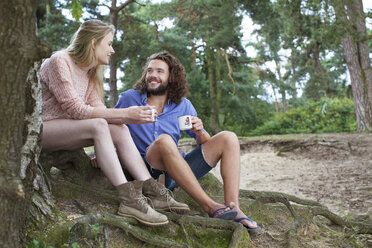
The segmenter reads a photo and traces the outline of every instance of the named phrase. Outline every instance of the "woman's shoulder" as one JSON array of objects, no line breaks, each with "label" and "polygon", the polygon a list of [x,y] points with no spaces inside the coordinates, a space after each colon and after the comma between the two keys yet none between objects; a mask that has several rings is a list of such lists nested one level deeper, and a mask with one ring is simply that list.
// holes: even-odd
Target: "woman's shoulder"
[{"label": "woman's shoulder", "polygon": [[51,61],[67,61],[65,62],[69,63],[73,61],[71,57],[68,53],[67,50],[60,50],[55,52],[54,52],[50,58]]}]

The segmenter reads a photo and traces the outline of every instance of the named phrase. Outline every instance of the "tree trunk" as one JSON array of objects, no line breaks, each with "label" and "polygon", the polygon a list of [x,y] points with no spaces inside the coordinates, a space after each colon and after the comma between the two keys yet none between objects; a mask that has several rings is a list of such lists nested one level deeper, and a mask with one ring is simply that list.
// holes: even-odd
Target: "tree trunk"
[{"label": "tree trunk", "polygon": [[[356,118],[358,131],[372,131],[372,71],[370,63],[371,63],[369,56],[368,43],[363,37],[367,35],[366,31],[365,18],[361,0],[356,0],[352,1],[332,2],[335,8],[337,17],[341,20],[345,27],[345,35],[342,39],[342,43],[346,59],[351,80]],[[346,7],[347,12],[344,11]]]},{"label": "tree trunk", "polygon": [[212,60],[213,62],[212,55],[212,47],[211,49],[210,44],[209,39],[210,41],[209,34],[206,40],[206,56],[208,73],[209,89],[210,89],[209,93],[211,102],[211,112],[210,125],[211,131],[213,135],[217,133],[218,131],[218,118],[217,113],[218,115],[216,96],[216,83],[214,79],[214,74],[213,65]]},{"label": "tree trunk", "polygon": [[109,82],[110,92],[110,96],[109,103],[111,108],[115,106],[118,101],[118,97],[117,80],[117,65],[113,58],[110,62],[110,77]]},{"label": "tree trunk", "polygon": [[217,49],[216,56],[216,81],[215,79],[216,85],[215,89],[216,91],[216,113],[217,129],[218,129],[220,124],[219,115],[220,115],[219,110],[220,109],[222,92],[220,84],[222,83],[221,70],[221,50],[219,49]]},{"label": "tree trunk", "polygon": [[296,82],[297,82],[296,61],[295,57],[296,49],[292,48],[291,61],[292,75],[291,80],[290,84],[291,83],[292,98],[294,106],[295,107],[297,107],[296,101],[297,99],[297,95]]},{"label": "tree trunk", "polygon": [[[110,69],[109,88],[110,88],[109,95],[109,101],[110,107],[114,107],[116,104],[118,100],[117,79],[117,63],[115,60],[115,55],[113,55],[111,59],[109,65],[110,65]],[[118,26],[118,10],[116,6],[116,0],[112,0],[112,2],[110,10],[110,23],[115,27],[115,31],[114,38],[115,40],[116,34],[116,30]]]},{"label": "tree trunk", "polygon": [[287,106],[286,91],[285,83],[282,77],[280,69],[280,62],[276,60],[275,61],[276,67],[276,71],[278,75],[279,81],[279,93],[281,94],[282,100],[282,104],[283,112],[284,114],[287,110]]},{"label": "tree trunk", "polygon": [[0,52],[0,84],[0,121],[1,125],[0,132],[0,220],[0,247],[25,247],[25,225],[32,194],[32,183],[34,179],[36,164],[39,154],[39,144],[41,123],[40,114],[41,110],[40,85],[32,81],[38,81],[35,72],[29,74],[29,79],[26,84],[27,74],[34,61],[48,54],[49,50],[45,48],[37,38],[36,33],[36,16],[37,0],[32,0],[1,0],[0,5]]},{"label": "tree trunk", "polygon": [[[117,78],[117,74],[118,64],[115,54],[114,54],[111,59],[109,64],[110,66],[110,71],[109,88],[110,86],[109,101],[110,107],[114,107],[116,104],[118,100]],[[119,12],[125,8],[125,7],[134,2],[136,1],[134,0],[128,0],[123,3],[119,6],[117,6],[117,2],[116,0],[112,0],[112,3],[110,9],[110,22],[115,28],[114,41],[116,37],[116,31],[118,28],[118,20]]]}]

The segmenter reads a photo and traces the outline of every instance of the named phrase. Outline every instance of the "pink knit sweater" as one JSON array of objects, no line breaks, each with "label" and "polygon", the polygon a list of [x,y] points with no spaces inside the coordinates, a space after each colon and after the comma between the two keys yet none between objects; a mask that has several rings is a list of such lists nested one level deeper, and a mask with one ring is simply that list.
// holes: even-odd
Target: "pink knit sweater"
[{"label": "pink knit sweater", "polygon": [[46,121],[56,119],[86,119],[91,117],[93,109],[93,107],[104,107],[104,106],[97,92],[93,83],[89,83],[88,72],[89,68],[83,68],[78,66],[75,62],[68,54],[66,50],[62,50],[57,52],[43,62],[41,66],[40,72],[42,84],[43,114],[43,121]]}]

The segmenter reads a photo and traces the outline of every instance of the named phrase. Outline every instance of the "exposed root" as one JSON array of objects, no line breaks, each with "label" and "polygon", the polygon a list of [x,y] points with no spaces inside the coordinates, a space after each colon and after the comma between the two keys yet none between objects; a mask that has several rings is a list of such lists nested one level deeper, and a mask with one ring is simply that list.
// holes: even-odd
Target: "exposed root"
[{"label": "exposed root", "polygon": [[237,248],[241,247],[241,243],[247,234],[246,228],[242,227],[244,226],[239,224],[237,228],[235,228],[235,229],[232,236],[231,241],[229,245],[229,248]]},{"label": "exposed root", "polygon": [[302,224],[302,218],[298,215],[296,213],[288,200],[284,195],[277,194],[275,195],[260,197],[255,197],[256,201],[260,204],[275,203],[279,202],[285,205],[291,214],[294,219],[294,221],[291,226],[289,230],[287,232],[288,246],[289,248],[298,247],[297,240],[297,233],[298,229]]},{"label": "exposed root", "polygon": [[361,234],[372,234],[372,224],[353,221],[349,221],[333,213],[319,203],[314,201],[302,199],[297,197],[282,193],[276,192],[268,192],[241,190],[239,196],[247,198],[255,199],[262,203],[262,204],[280,202],[286,205],[289,210],[294,218],[297,218],[289,202],[290,201],[303,205],[307,206],[311,212],[313,216],[320,215],[328,219],[333,223],[340,226],[345,226],[354,229],[356,233]]},{"label": "exposed root", "polygon": [[321,141],[314,140],[310,141],[305,141],[293,144],[287,146],[283,146],[277,151],[276,155],[279,156],[282,154],[280,153],[292,151],[298,148],[303,148],[311,146],[319,145],[329,147],[336,149],[344,150],[349,152],[352,153],[352,150],[351,145],[349,142],[331,141]]},{"label": "exposed root", "polygon": [[284,197],[289,200],[288,201],[296,203],[301,205],[318,206],[322,206],[321,204],[315,201],[311,200],[304,199],[291,195],[283,193],[278,192],[260,191],[242,190],[241,189],[239,194],[240,196],[241,197],[253,199],[256,199],[260,197]]},{"label": "exposed root", "polygon": [[353,221],[348,221],[341,217],[333,213],[327,209],[323,207],[311,207],[310,210],[314,216],[319,215],[320,215],[328,219],[333,223],[340,226],[345,226],[354,230],[356,233],[361,234],[372,234],[372,224],[365,223]]},{"label": "exposed root", "polygon": [[[73,226],[78,229],[80,223],[82,230],[86,226],[96,223],[103,225],[99,243],[108,248],[110,241],[106,230],[110,230],[109,226],[117,227],[134,238],[135,242],[141,241],[151,246],[162,247],[203,247],[194,238],[192,231],[188,230],[189,225],[197,226],[199,230],[209,229],[207,233],[218,232],[214,229],[225,230],[233,234],[228,247],[252,247],[249,234],[243,226],[239,223],[200,216],[181,215],[174,213],[165,213],[172,225],[180,234],[182,242],[177,235],[177,241],[171,239],[167,234],[162,236],[151,228],[143,228],[136,219],[122,217],[106,212],[98,213],[81,202],[75,201],[76,205],[85,215],[73,220],[63,221],[61,229],[57,227],[52,230],[61,236],[67,229],[71,231]],[[100,170],[91,168],[89,159],[81,150],[73,152],[68,159],[67,154],[45,154],[41,157],[47,162],[44,166],[46,179],[50,179],[53,194],[62,198],[79,198],[83,199],[87,196],[90,200],[94,199],[114,205],[118,205],[118,199],[115,192],[105,184],[106,182]],[[301,210],[306,210],[305,218],[313,216],[323,216],[337,225],[350,228],[357,233],[372,234],[372,225],[353,221],[348,221],[334,214],[317,202],[278,192],[269,192],[240,190],[240,198],[254,199],[255,203],[249,207],[253,209],[259,209],[263,204],[272,203],[281,203],[285,205],[293,218],[290,228],[286,230],[287,243],[288,247],[298,247],[298,242],[301,242],[301,237],[298,231],[303,223],[302,218],[295,212],[299,209],[293,203],[304,206]],[[223,188],[216,184],[216,180],[206,180],[206,188],[214,190],[207,191],[217,199],[221,193],[215,188]],[[339,149],[345,149],[345,144],[317,141],[307,145],[319,145],[333,147]],[[47,213],[48,209],[43,205],[34,203],[39,212]],[[49,169],[53,167],[59,168],[61,173],[56,176],[51,175]],[[292,150],[301,146],[289,146],[280,150],[279,153]],[[83,234],[77,237],[81,242],[85,242],[81,237],[90,237]],[[324,225],[313,220],[319,226]],[[264,234],[271,235],[263,229]],[[50,181],[44,181],[43,185]]]}]

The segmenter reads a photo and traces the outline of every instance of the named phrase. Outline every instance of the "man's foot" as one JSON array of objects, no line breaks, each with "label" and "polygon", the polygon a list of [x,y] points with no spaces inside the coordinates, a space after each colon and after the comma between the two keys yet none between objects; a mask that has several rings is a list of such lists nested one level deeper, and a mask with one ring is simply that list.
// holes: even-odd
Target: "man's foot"
[{"label": "man's foot", "polygon": [[249,231],[256,231],[261,229],[260,225],[259,227],[256,222],[249,218],[239,209],[238,214],[234,220],[235,222],[239,222],[240,223]]},{"label": "man's foot", "polygon": [[217,218],[227,220],[232,220],[237,216],[238,212],[234,209],[233,209],[235,205],[234,205],[233,201],[232,203],[228,204],[225,206],[221,205],[215,209],[214,209],[212,213],[211,213],[208,215],[212,218]]}]

